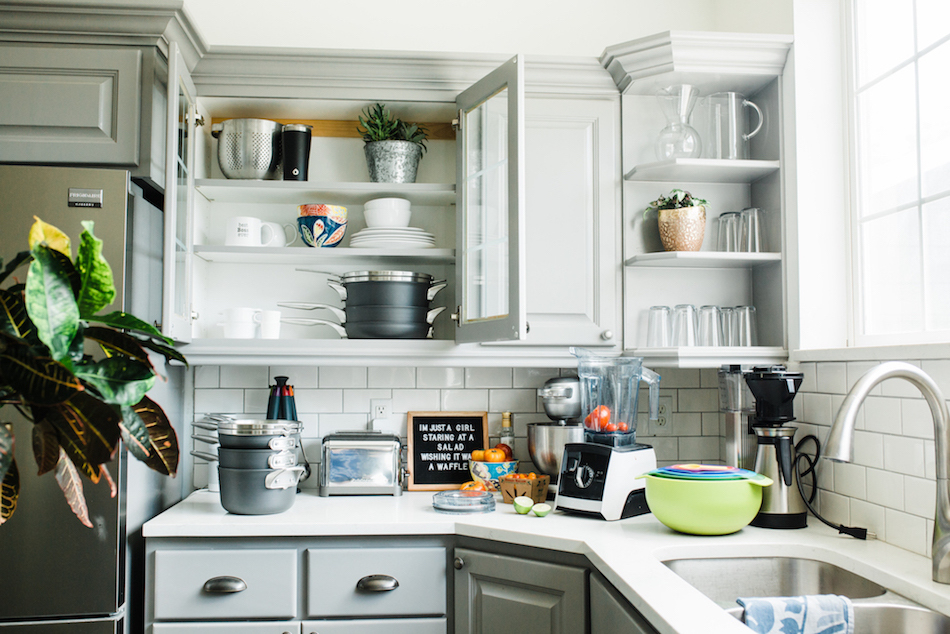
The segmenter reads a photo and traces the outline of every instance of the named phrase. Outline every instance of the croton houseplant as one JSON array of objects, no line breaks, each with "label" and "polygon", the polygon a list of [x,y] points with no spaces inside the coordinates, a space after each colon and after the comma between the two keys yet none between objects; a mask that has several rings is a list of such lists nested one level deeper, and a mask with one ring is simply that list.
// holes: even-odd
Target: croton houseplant
[{"label": "croton houseplant", "polygon": [[428,130],[418,124],[406,122],[396,117],[381,102],[371,106],[366,106],[359,117],[360,126],[356,128],[366,144],[364,149],[371,180],[375,182],[415,182],[418,165],[423,153],[427,150],[426,141],[428,137]]},{"label": "croton houseplant", "polygon": [[[40,475],[53,471],[68,505],[83,524],[92,528],[83,491],[83,476],[93,483],[111,487],[113,497],[118,492],[106,466],[123,441],[132,455],[160,474],[175,475],[180,451],[175,431],[161,407],[146,396],[159,375],[149,356],[149,351],[185,364],[185,359],[158,330],[138,318],[120,311],[97,314],[112,303],[116,294],[111,268],[102,256],[102,242],[95,237],[93,222],[84,222],[76,257],[72,259],[70,240],[63,232],[37,218],[29,233],[29,250],[18,254],[4,266],[0,259],[0,285],[12,278],[12,283],[0,290],[0,405],[17,409],[32,424],[32,451]],[[0,525],[13,517],[20,493],[19,468],[13,453],[14,437],[12,424],[0,422]],[[29,265],[24,283],[13,275],[23,265]]]},{"label": "croton houseplant", "polygon": [[665,251],[700,251],[703,241],[706,221],[705,212],[706,199],[696,198],[688,192],[680,189],[673,189],[668,196],[662,195],[648,205],[644,212],[644,216],[656,209],[659,234]]}]

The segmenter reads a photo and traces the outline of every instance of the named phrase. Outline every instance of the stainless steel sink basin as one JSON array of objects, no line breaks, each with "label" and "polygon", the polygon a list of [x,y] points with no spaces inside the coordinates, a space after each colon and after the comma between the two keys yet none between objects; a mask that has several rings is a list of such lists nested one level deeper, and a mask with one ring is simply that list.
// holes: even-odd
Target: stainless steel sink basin
[{"label": "stainless steel sink basin", "polygon": [[886,592],[885,588],[865,578],[832,564],[809,559],[786,557],[730,557],[726,558],[695,558],[664,561],[665,565],[712,600],[724,607],[733,607],[738,597],[789,596],[822,594],[836,594],[858,599],[881,596]]}]

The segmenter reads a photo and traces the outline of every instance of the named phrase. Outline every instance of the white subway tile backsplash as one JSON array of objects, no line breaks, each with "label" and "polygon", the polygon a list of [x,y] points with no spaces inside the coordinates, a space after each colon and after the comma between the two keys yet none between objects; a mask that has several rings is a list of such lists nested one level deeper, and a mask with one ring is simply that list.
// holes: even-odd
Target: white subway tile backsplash
[{"label": "white subway tile backsplash", "polygon": [[657,371],[661,376],[661,386],[666,389],[675,388],[700,388],[700,370],[696,369],[668,368],[662,368]]},{"label": "white subway tile backsplash", "polygon": [[803,380],[798,393],[813,393],[818,391],[817,384],[817,364],[813,362],[798,363],[795,368],[789,367],[790,370],[801,372],[803,375]]},{"label": "white subway tile backsplash", "polygon": [[677,406],[677,410],[681,412],[691,412],[718,411],[719,407],[719,397],[717,389],[692,389],[686,390],[678,389]]},{"label": "white subway tile backsplash", "polygon": [[416,388],[416,373],[414,367],[370,367],[367,371],[367,387],[372,388]]},{"label": "white subway tile backsplash", "polygon": [[930,519],[935,516],[936,496],[936,485],[935,480],[910,476],[903,476],[904,510],[909,513]]},{"label": "white subway tile backsplash", "polygon": [[510,388],[513,384],[513,372],[511,368],[465,368],[465,388]]},{"label": "white subway tile backsplash", "polygon": [[922,555],[926,555],[928,551],[927,527],[924,518],[891,509],[886,509],[886,539],[889,543]]},{"label": "white subway tile backsplash", "polygon": [[[922,392],[908,381],[903,379],[892,378],[884,381],[880,385],[883,396],[910,398],[919,398]],[[920,366],[920,361],[908,360],[906,361],[912,365]]]},{"label": "white subway tile backsplash", "polygon": [[293,386],[295,389],[308,388],[318,388],[318,371],[316,367],[296,366],[271,366],[269,369],[270,385],[276,384],[274,377],[280,376],[284,376],[288,377],[288,384]]},{"label": "white subway tile backsplash", "polygon": [[517,388],[532,388],[536,389],[542,387],[548,379],[560,376],[560,372],[556,369],[546,368],[513,368],[513,380],[512,387]]},{"label": "white subway tile backsplash", "polygon": [[215,388],[220,387],[219,380],[220,368],[217,366],[197,366],[194,370],[194,384],[195,388]]},{"label": "white subway tile backsplash", "polygon": [[368,422],[366,414],[355,413],[351,414],[321,414],[319,417],[319,428],[320,438],[328,434],[340,431],[360,431],[368,429]]},{"label": "white subway tile backsplash", "polygon": [[702,424],[702,414],[697,412],[688,412],[686,413],[677,413],[672,415],[671,419],[671,434],[678,436],[701,436],[703,431]]},{"label": "white subway tile backsplash", "polygon": [[367,387],[367,368],[363,367],[321,367],[319,370],[319,388],[363,388]]},{"label": "white subway tile backsplash", "polygon": [[851,525],[851,511],[850,504],[851,498],[826,490],[820,490],[818,498],[820,505],[820,513],[830,522],[836,524]]},{"label": "white subway tile backsplash", "polygon": [[439,409],[443,411],[489,411],[489,390],[485,389],[443,389],[441,392],[441,405]]},{"label": "white subway tile backsplash", "polygon": [[[895,473],[877,469],[867,469],[867,500],[878,505],[898,510],[904,510],[905,506],[904,497],[904,476]],[[841,492],[850,495],[848,492],[840,491]]]},{"label": "white subway tile backsplash", "polygon": [[439,411],[440,397],[440,390],[434,389],[392,389],[393,397],[393,408],[395,412],[428,411]]},{"label": "white subway tile backsplash", "polygon": [[861,408],[864,414],[864,430],[886,434],[901,435],[901,400],[896,398],[882,397],[869,397],[865,401]]},{"label": "white subway tile backsplash", "polygon": [[847,375],[847,367],[846,363],[840,362],[822,362],[817,364],[817,384],[816,391],[822,393],[829,393],[842,394],[846,393],[848,388]]},{"label": "white subway tile backsplash", "polygon": [[796,401],[801,400],[803,407],[800,418],[807,422],[818,425],[831,425],[833,418],[831,400],[831,396],[827,394],[811,393],[806,393],[796,397]]},{"label": "white subway tile backsplash", "polygon": [[897,436],[889,436],[884,439],[884,466],[886,470],[908,475],[923,477],[925,473],[925,453],[924,440]]},{"label": "white subway tile backsplash", "polygon": [[249,413],[258,414],[262,416],[266,414],[268,401],[270,394],[269,390],[265,388],[259,389],[244,389],[244,413]]},{"label": "white subway tile backsplash", "polygon": [[678,445],[679,447],[679,460],[693,462],[705,462],[719,460],[719,439],[714,437],[696,437],[680,437]]},{"label": "white subway tile backsplash", "polygon": [[885,539],[888,532],[888,524],[886,520],[888,509],[881,506],[858,499],[850,499],[850,526],[865,528],[874,533],[881,539]]},{"label": "white subway tile backsplash", "polygon": [[934,439],[934,426],[932,413],[927,401],[922,398],[914,399],[901,399],[901,411],[902,431],[903,435],[920,438],[930,439]]},{"label": "white subway tile backsplash", "polygon": [[867,490],[866,467],[849,463],[834,462],[834,468],[835,486],[836,492],[851,497],[861,499],[867,499]]},{"label": "white subway tile backsplash", "polygon": [[343,390],[339,389],[295,389],[295,402],[298,414],[309,413],[331,413],[343,411]]},{"label": "white subway tile backsplash", "polygon": [[489,410],[495,412],[533,412],[537,411],[537,391],[534,389],[489,389]]},{"label": "white subway tile backsplash", "polygon": [[465,387],[465,371],[463,368],[443,367],[419,367],[416,371],[416,378],[417,382],[416,387],[421,388],[455,388],[460,389]]},{"label": "white subway tile backsplash", "polygon": [[209,389],[204,388],[195,390],[195,412],[203,414],[214,413],[236,413],[243,412],[244,402],[244,390],[240,389]]},{"label": "white subway tile backsplash", "polygon": [[883,442],[885,437],[881,434],[862,431],[856,431],[853,438],[853,455],[854,463],[861,465],[878,469],[884,469],[884,455]]},{"label": "white subway tile backsplash", "polygon": [[[379,389],[349,389],[343,391],[343,412],[348,413],[369,413],[371,410],[371,401],[375,399],[393,399],[393,390],[389,389],[377,388]],[[393,410],[397,411],[394,404]]]},{"label": "white subway tile backsplash", "polygon": [[652,437],[645,443],[653,446],[658,462],[675,463],[680,461],[678,439],[673,437]]},{"label": "white subway tile backsplash", "polygon": [[[848,382],[847,386],[849,391],[860,378],[873,367],[880,364],[874,361],[862,361],[858,362],[847,362],[847,378]],[[870,395],[881,395],[882,393],[880,384],[871,389]]]},{"label": "white subway tile backsplash", "polygon": [[268,368],[265,366],[220,366],[220,387],[225,388],[266,388],[268,385]]}]

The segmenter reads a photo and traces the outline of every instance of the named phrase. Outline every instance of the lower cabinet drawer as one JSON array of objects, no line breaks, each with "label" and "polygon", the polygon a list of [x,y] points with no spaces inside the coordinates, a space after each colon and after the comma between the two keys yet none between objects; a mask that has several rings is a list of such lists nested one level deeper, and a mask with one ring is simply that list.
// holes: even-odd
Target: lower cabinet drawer
[{"label": "lower cabinet drawer", "polygon": [[294,622],[274,623],[261,622],[257,623],[171,623],[155,624],[151,629],[151,634],[222,634],[226,633],[241,634],[301,634],[301,625],[299,621]]},{"label": "lower cabinet drawer", "polygon": [[290,619],[296,616],[297,594],[297,550],[259,549],[258,550],[160,550],[155,553],[154,620],[180,620],[213,618],[226,620],[251,618]]},{"label": "lower cabinet drawer", "polygon": [[304,621],[303,626],[303,634],[447,634],[447,623],[445,618],[402,618],[400,619],[364,619],[337,621]]},{"label": "lower cabinet drawer", "polygon": [[342,548],[310,549],[306,551],[307,605],[307,617],[354,617],[411,615],[416,616],[443,616],[446,612],[446,551],[440,547],[416,547],[412,548]]}]

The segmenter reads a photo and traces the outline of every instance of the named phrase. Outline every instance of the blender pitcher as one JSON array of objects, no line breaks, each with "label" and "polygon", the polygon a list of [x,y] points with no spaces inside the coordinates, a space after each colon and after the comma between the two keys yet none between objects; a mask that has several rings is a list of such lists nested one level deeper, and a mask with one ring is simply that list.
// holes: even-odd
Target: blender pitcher
[{"label": "blender pitcher", "polygon": [[581,385],[581,413],[585,423],[585,441],[617,447],[636,444],[637,407],[640,381],[645,381],[649,386],[650,420],[658,419],[660,375],[642,366],[643,359],[639,357],[607,357],[595,355],[586,349],[570,348],[571,353],[578,359],[578,373]]}]

